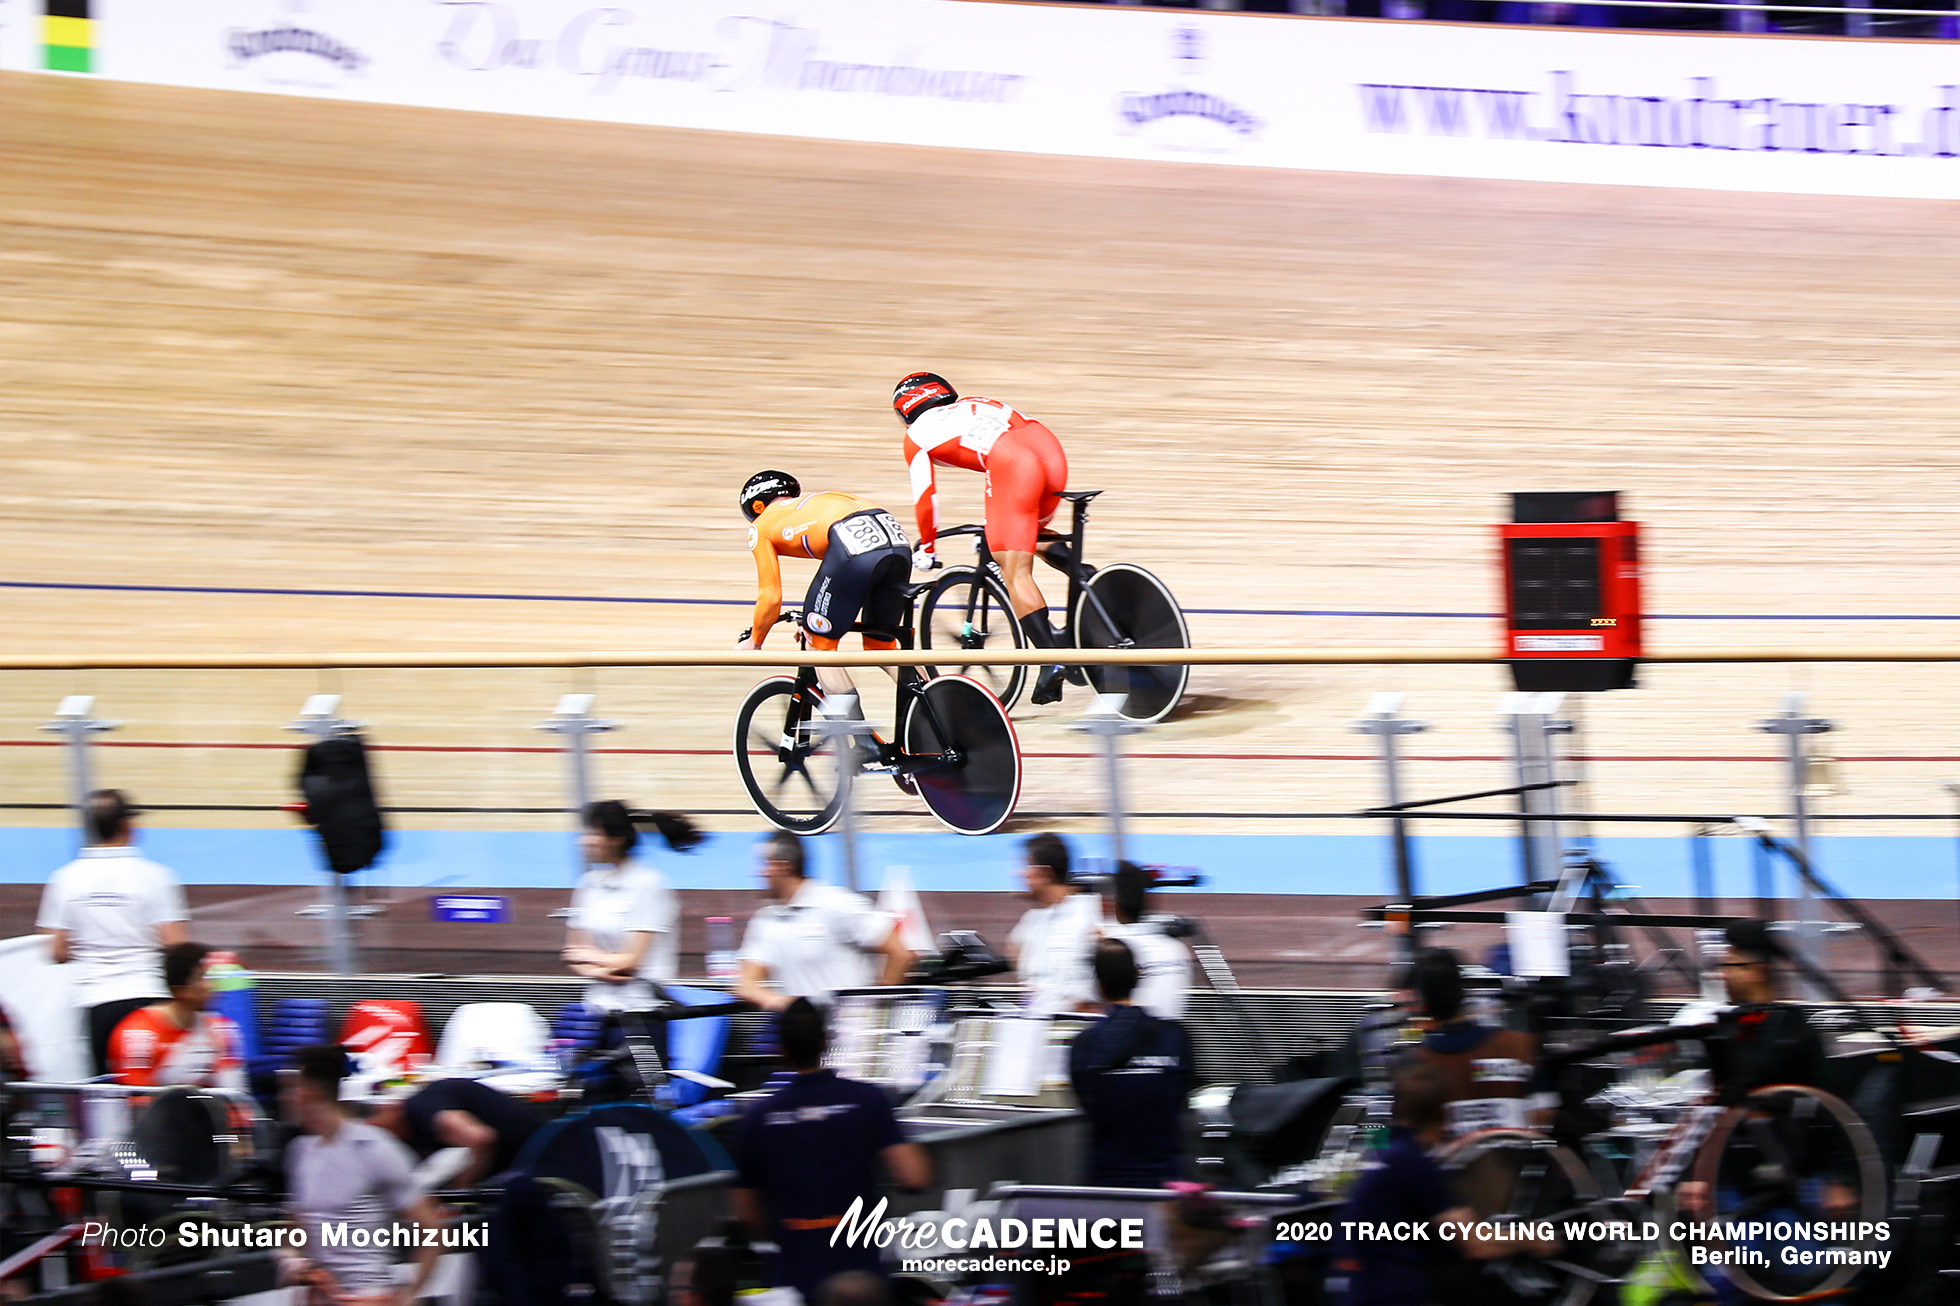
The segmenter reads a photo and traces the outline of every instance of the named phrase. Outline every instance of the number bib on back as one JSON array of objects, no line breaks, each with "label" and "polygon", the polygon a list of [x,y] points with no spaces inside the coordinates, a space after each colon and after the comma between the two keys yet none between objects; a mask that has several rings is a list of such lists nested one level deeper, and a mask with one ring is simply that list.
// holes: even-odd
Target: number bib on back
[{"label": "number bib on back", "polygon": [[908,549],[909,543],[901,525],[890,513],[882,510],[853,514],[837,522],[833,528],[834,536],[853,557],[877,550],[889,548]]}]

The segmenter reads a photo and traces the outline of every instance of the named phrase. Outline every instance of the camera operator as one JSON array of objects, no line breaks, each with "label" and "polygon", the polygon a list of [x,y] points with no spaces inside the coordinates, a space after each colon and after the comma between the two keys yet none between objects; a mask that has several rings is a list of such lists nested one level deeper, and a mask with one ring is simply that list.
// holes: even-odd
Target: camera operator
[{"label": "camera operator", "polygon": [[1117,922],[1102,926],[1103,937],[1125,941],[1134,956],[1140,980],[1130,1001],[1162,1020],[1182,1021],[1191,983],[1192,957],[1183,941],[1168,934],[1160,922],[1148,920],[1150,873],[1133,862],[1120,862],[1113,878],[1113,904]]},{"label": "camera operator", "polygon": [[1415,957],[1410,978],[1420,1004],[1431,1025],[1408,1056],[1438,1072],[1444,1087],[1450,1135],[1454,1138],[1477,1129],[1498,1127],[1529,1128],[1527,1095],[1540,1054],[1536,1037],[1518,1031],[1478,1024],[1462,1013],[1465,995],[1459,957],[1452,949],[1423,949]]}]

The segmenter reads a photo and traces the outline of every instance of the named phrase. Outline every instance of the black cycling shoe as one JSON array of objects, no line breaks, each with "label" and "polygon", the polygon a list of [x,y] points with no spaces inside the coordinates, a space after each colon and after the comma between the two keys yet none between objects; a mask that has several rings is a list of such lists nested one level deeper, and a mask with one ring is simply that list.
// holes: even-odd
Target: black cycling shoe
[{"label": "black cycling shoe", "polygon": [[1031,704],[1042,705],[1059,702],[1063,695],[1063,685],[1066,677],[1062,667],[1050,666],[1043,669],[1030,696]]},{"label": "black cycling shoe", "polygon": [[1086,668],[1081,666],[1069,666],[1064,669],[1065,678],[1069,684],[1086,687],[1090,683],[1086,672]]}]

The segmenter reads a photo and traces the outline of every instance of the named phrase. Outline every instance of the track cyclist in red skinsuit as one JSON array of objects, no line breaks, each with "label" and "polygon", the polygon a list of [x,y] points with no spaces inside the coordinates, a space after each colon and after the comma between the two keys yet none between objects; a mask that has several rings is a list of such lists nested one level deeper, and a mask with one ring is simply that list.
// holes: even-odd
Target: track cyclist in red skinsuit
[{"label": "track cyclist in red skinsuit", "polygon": [[[1054,514],[1067,483],[1067,460],[1059,441],[1048,428],[995,399],[960,396],[944,378],[929,372],[914,372],[897,383],[891,403],[906,427],[904,453],[910,474],[919,538],[913,557],[914,567],[928,570],[938,565],[934,549],[937,515],[935,465],[960,467],[985,474],[985,538],[1003,573],[1013,613],[1033,647],[1056,648],[1060,642],[1049,623],[1045,598],[1033,578],[1033,563],[1040,534]],[[1064,678],[1086,684],[1081,675],[1052,666],[1044,668],[1030,697],[1036,705],[1060,700]],[[1074,560],[1051,556],[1056,545],[1043,557],[1060,568]]]}]

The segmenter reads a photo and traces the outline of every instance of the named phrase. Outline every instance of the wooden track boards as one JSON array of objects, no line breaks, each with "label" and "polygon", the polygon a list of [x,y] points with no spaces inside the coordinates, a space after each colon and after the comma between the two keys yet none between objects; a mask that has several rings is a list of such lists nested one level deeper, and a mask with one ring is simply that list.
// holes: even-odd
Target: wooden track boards
[{"label": "wooden track boards", "polygon": [[[1652,605],[1672,613],[1931,612],[1953,609],[1956,264],[1951,205],[1350,176],[934,151],[424,111],[14,75],[0,79],[0,455],[0,580],[742,599],[753,584],[731,495],[747,472],[773,465],[904,508],[908,494],[886,396],[893,377],[923,365],[1038,414],[1064,438],[1076,486],[1100,486],[1093,552],[1150,566],[1193,608],[1487,611],[1494,603],[1489,527],[1513,488],[1616,488],[1647,524]],[[130,739],[272,741],[305,692],[332,687],[393,742],[537,746],[531,727],[561,690],[589,686],[648,743],[719,747],[743,680],[724,674],[147,676],[0,676],[0,738],[28,739],[60,693],[95,691]],[[16,652],[724,646],[747,618],[733,607],[8,590],[6,648]],[[1422,751],[1491,760],[1418,764],[1424,793],[1505,783],[1488,671],[1322,672],[1216,669],[1193,677],[1194,709],[1138,746],[1178,756],[1134,768],[1140,807],[1344,809],[1376,796],[1367,764],[1307,758],[1365,751],[1344,729],[1372,689],[1401,687],[1439,728]],[[1676,669],[1588,709],[1597,751],[1625,756],[1768,755],[1748,725],[1791,686],[1849,725],[1839,750],[1872,755],[1943,754],[1960,689],[1952,668]],[[285,753],[129,750],[109,770],[151,801],[279,801],[288,791]],[[1596,801],[1622,809],[1777,804],[1774,765],[1624,762],[1595,766]],[[1207,644],[1458,644],[1491,634],[1480,622],[1198,615],[1193,634]],[[559,785],[551,757],[396,757],[388,762],[394,800],[552,802]],[[1657,623],[1656,641],[1950,641],[1951,624]],[[641,800],[714,808],[740,803],[731,769],[684,758],[609,761],[608,785]],[[1926,761],[1850,772],[1859,809],[1929,810],[1951,765]],[[1094,764],[1060,759],[1030,765],[1030,809],[1082,807]],[[3,762],[23,798],[61,793],[53,753],[13,749]],[[1081,750],[1065,707],[1023,713],[1029,750]],[[944,477],[949,520],[978,513],[978,477]]]}]

